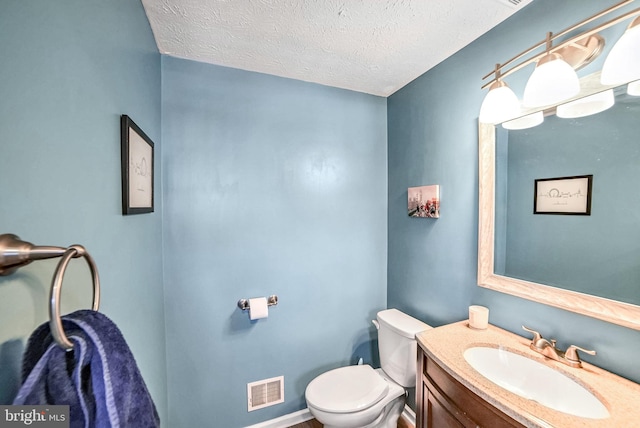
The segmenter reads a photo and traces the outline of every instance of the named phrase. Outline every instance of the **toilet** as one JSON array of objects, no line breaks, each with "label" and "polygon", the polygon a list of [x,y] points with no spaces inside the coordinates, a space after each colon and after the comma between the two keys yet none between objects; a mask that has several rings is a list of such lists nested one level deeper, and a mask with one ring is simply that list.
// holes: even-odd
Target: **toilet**
[{"label": "toilet", "polygon": [[375,370],[369,365],[359,365],[337,368],[321,374],[311,381],[304,392],[309,412],[327,428],[395,428],[405,405],[406,397],[406,388],[415,387],[417,348],[415,335],[432,327],[395,309],[389,309],[378,312],[377,321],[373,321],[379,332],[379,352],[381,368]]}]

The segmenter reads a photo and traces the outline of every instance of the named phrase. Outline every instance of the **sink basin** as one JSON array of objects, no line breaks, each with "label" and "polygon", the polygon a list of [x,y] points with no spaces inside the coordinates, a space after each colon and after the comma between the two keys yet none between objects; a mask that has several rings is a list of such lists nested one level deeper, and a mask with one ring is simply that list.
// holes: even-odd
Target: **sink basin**
[{"label": "sink basin", "polygon": [[569,377],[537,361],[504,349],[485,347],[469,347],[464,353],[464,358],[470,365],[482,375],[494,383],[520,396],[537,402],[550,408],[569,414],[581,417],[595,419],[604,419],[610,416],[608,411],[602,402],[587,389]]}]

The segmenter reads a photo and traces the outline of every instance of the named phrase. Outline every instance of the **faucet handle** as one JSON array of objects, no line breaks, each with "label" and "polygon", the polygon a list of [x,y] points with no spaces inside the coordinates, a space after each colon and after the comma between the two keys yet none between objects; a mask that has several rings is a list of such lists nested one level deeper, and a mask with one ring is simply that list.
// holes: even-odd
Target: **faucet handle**
[{"label": "faucet handle", "polygon": [[542,340],[542,335],[538,332],[527,327],[523,325],[522,324],[522,329],[528,332],[533,334],[534,336],[532,339],[532,343],[537,343],[541,338]]},{"label": "faucet handle", "polygon": [[581,361],[578,353],[578,350],[588,354],[591,355],[596,355],[596,351],[592,350],[587,350],[582,348],[575,345],[570,345],[567,349],[564,356],[566,360],[568,360],[574,362],[579,362]]}]

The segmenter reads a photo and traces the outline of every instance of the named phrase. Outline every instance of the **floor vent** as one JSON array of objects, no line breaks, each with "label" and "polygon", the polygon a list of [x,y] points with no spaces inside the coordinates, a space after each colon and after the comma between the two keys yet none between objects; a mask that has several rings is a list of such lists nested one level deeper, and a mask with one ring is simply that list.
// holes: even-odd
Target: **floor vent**
[{"label": "floor vent", "polygon": [[248,404],[248,411],[252,411],[280,403],[284,402],[284,377],[280,376],[247,384]]}]

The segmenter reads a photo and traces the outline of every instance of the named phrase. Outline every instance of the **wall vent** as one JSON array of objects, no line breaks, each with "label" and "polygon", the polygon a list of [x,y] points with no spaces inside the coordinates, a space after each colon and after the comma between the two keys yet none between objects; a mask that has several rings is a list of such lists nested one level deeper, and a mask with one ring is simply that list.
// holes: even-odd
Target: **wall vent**
[{"label": "wall vent", "polygon": [[523,6],[529,3],[530,3],[531,0],[496,0],[500,3],[504,5],[508,6],[512,8],[517,8],[521,6],[522,5]]},{"label": "wall vent", "polygon": [[284,375],[247,384],[248,406],[248,411],[252,411],[280,403],[284,402]]}]

